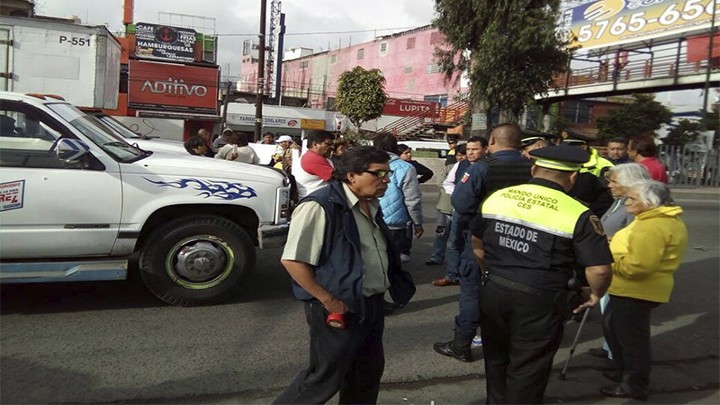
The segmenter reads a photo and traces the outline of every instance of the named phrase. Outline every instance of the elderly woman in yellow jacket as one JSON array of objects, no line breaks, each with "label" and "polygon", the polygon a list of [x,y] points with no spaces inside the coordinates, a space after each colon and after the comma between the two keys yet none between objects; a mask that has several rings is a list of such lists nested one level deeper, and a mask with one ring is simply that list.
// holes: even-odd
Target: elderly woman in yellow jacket
[{"label": "elderly woman in yellow jacket", "polygon": [[649,378],[651,362],[650,325],[651,310],[669,301],[674,282],[674,273],[682,262],[687,242],[687,230],[681,218],[682,208],[674,205],[666,184],[650,180],[645,180],[629,186],[625,203],[627,211],[635,216],[634,221],[616,233],[611,242],[610,247],[614,258],[612,282],[608,291],[610,299],[603,317],[603,330],[613,356],[613,361],[617,370],[603,373],[605,377],[619,384],[603,387],[599,390],[606,396],[646,400],[649,392]]}]

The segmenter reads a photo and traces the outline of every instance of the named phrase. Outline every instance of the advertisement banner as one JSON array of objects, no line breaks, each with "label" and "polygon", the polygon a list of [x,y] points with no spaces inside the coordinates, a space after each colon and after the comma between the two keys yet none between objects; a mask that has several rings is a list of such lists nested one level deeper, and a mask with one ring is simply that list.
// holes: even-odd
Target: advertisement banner
[{"label": "advertisement banner", "polygon": [[434,102],[396,99],[388,99],[383,109],[382,115],[407,116],[421,116],[432,118],[437,118],[439,115],[439,104]]},{"label": "advertisement banner", "polygon": [[701,31],[710,27],[714,8],[716,8],[716,15],[720,16],[720,0],[600,0],[566,10],[561,14],[559,29],[575,37],[574,45],[580,45],[585,50],[596,48],[615,46],[628,43],[635,43],[652,39],[685,33]]},{"label": "advertisement banner", "polygon": [[301,119],[301,128],[303,129],[320,130],[324,130],[325,128],[325,120],[315,119]]},{"label": "advertisement banner", "polygon": [[[296,119],[279,117],[273,117],[263,116],[263,127],[290,128],[300,129],[300,120]],[[255,126],[255,115],[247,114],[227,113],[227,123],[231,125],[238,125]]]},{"label": "advertisement banner", "polygon": [[219,67],[198,67],[163,63],[129,60],[128,107],[136,109],[159,110],[177,112],[211,114],[218,115],[218,106]]},{"label": "advertisement banner", "polygon": [[195,62],[194,50],[196,39],[196,31],[191,29],[144,23],[137,23],[135,27],[136,48],[135,55],[141,58],[158,59],[182,62]]}]

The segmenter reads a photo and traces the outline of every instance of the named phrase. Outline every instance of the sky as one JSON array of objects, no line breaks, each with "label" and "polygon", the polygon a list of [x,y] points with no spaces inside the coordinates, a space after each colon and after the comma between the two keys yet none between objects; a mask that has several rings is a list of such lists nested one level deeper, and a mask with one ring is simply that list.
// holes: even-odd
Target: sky
[{"label": "sky", "polygon": [[[434,0],[282,0],[282,12],[286,14],[285,49],[301,47],[313,48],[316,52],[369,41],[376,36],[385,35],[430,24],[434,16]],[[197,31],[210,33],[214,30],[218,34],[219,42],[218,62],[224,75],[235,76],[239,74],[243,40],[256,39],[259,31],[260,0],[134,0],[134,22],[161,23],[172,25],[192,25],[208,27]],[[66,18],[77,15],[86,25],[106,25],[114,33],[123,31],[122,18],[123,0],[35,0],[37,14]],[[702,92],[698,90],[672,92],[659,93],[656,99],[675,111],[692,111],[702,108]],[[709,101],[713,102],[718,94],[711,90]],[[271,0],[267,0],[267,14],[269,19]],[[182,19],[182,24],[171,24]],[[188,16],[202,17],[194,20]]]}]

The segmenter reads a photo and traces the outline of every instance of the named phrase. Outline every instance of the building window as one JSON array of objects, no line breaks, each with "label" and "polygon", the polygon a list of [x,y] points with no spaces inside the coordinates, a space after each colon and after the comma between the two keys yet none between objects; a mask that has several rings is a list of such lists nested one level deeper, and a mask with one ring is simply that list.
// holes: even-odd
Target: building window
[{"label": "building window", "polygon": [[336,63],[337,55],[335,54],[330,56],[330,63]]},{"label": "building window", "polygon": [[362,48],[357,51],[357,59],[359,60],[364,58],[364,48]]},{"label": "building window", "polygon": [[412,73],[413,69],[412,70],[412,66],[406,66],[404,69],[404,73]]},{"label": "building window", "polygon": [[388,45],[387,42],[384,42],[380,44],[380,52],[383,53],[387,52]]},{"label": "building window", "polygon": [[309,61],[301,61],[299,67],[301,68],[299,69],[304,69],[308,68],[309,64]]},{"label": "building window", "polygon": [[412,37],[407,39],[406,49],[414,49],[415,47],[416,38],[414,37]]},{"label": "building window", "polygon": [[438,32],[433,32],[430,37],[430,45],[435,45],[444,43],[444,37],[442,33]]},{"label": "building window", "polygon": [[426,65],[426,74],[432,74],[439,73],[440,71],[440,65],[438,64],[430,64]]},{"label": "building window", "polygon": [[589,103],[585,101],[567,101],[562,105],[563,111],[563,115],[570,123],[577,124],[586,124],[590,123],[590,117],[591,107]]}]

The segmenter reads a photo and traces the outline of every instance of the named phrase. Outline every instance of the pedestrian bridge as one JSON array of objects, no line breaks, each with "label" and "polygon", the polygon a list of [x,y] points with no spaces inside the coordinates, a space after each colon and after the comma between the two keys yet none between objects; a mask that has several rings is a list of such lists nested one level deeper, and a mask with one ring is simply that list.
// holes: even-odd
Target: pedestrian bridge
[{"label": "pedestrian bridge", "polygon": [[[569,99],[573,99],[637,93],[645,93],[704,88],[707,79],[710,87],[720,86],[720,63],[718,58],[711,59],[712,65],[708,73],[708,59],[697,61],[688,61],[687,47],[675,43],[676,49],[669,48],[646,51],[629,51],[627,58],[622,65],[613,62],[608,59],[587,59],[573,58],[577,62],[584,62],[585,67],[575,68],[570,67],[563,75],[555,78],[555,89],[550,89],[547,95],[539,95],[534,98],[543,103],[551,103]],[[614,60],[622,59],[616,54]]]}]

